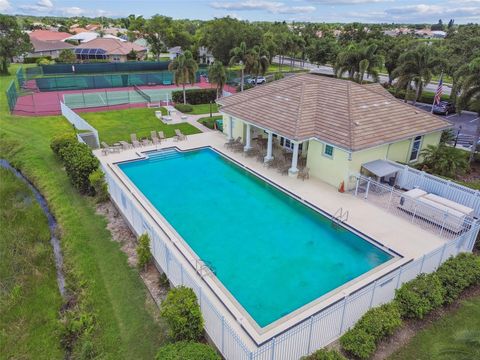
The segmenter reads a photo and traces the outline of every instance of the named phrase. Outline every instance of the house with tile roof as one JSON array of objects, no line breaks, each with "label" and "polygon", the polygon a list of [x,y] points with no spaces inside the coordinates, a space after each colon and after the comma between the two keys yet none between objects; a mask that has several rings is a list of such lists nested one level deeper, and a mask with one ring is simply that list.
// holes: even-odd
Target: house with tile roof
[{"label": "house with tile roof", "polygon": [[71,36],[71,34],[64,32],[45,30],[35,30],[29,33],[30,40],[31,39],[33,38],[42,41],[62,41]]},{"label": "house with tile roof", "polygon": [[105,59],[109,60],[113,62],[126,62],[128,59],[128,55],[132,50],[136,52],[137,60],[142,60],[146,57],[147,49],[134,43],[113,38],[100,38],[100,37],[81,44],[76,47],[78,54],[80,49],[99,49],[103,50],[103,54],[105,55]]},{"label": "house with tile roof", "polygon": [[223,130],[229,139],[241,138],[247,151],[252,146],[254,138],[266,138],[267,146],[265,161],[270,161],[275,155],[275,148],[282,148],[291,154],[291,166],[289,172],[292,176],[297,173],[300,160],[309,168],[310,175],[337,187],[343,182],[348,185],[350,174],[360,172],[362,165],[377,160],[388,160],[405,163],[414,163],[419,161],[421,151],[429,145],[438,145],[443,131],[451,127],[447,121],[395,98],[379,84],[369,84],[361,85],[350,81],[311,74],[299,74],[263,85],[217,100],[223,117]]},{"label": "house with tile roof", "polygon": [[30,40],[33,46],[34,50],[26,55],[26,57],[42,57],[49,56],[53,59],[57,58],[62,50],[67,49],[73,49],[74,46],[63,41],[72,35],[63,32],[44,30],[37,30],[29,33]]}]

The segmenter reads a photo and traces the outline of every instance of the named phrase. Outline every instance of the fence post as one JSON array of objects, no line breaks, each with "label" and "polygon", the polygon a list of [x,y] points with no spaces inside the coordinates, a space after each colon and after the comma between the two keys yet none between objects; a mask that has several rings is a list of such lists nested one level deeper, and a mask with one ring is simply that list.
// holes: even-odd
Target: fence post
[{"label": "fence post", "polygon": [[437,268],[442,264],[443,257],[447,246],[447,243],[445,243],[442,249],[441,255],[439,261]]},{"label": "fence post", "polygon": [[442,192],[443,196],[443,197],[447,197],[446,196],[448,193],[449,188],[451,184],[451,180],[448,180],[444,185],[443,194]]},{"label": "fence post", "polygon": [[169,265],[169,250],[167,246],[166,245],[165,243],[165,253],[166,265],[167,275],[170,276]]},{"label": "fence post", "polygon": [[312,336],[313,322],[313,316],[311,316],[310,319],[310,325],[309,336],[308,341],[307,354],[310,354],[311,350],[311,340]]},{"label": "fence post", "polygon": [[425,179],[425,173],[426,175],[425,171],[422,171],[421,174],[421,179],[420,186],[423,187],[424,187]]},{"label": "fence post", "polygon": [[403,271],[404,266],[403,265],[400,269],[398,276],[396,287],[396,289],[398,289],[400,285],[401,276]]},{"label": "fence post", "polygon": [[276,338],[274,336],[271,341],[272,341],[271,359],[272,360],[274,360],[275,356],[274,358],[275,350],[275,342]]},{"label": "fence post", "polygon": [[419,274],[421,274],[423,269],[424,264],[426,256],[425,254],[422,258],[422,260]]},{"label": "fence post", "polygon": [[444,217],[441,228],[439,235],[441,238],[445,225],[448,215],[448,210],[444,213]]},{"label": "fence post", "polygon": [[222,332],[221,347],[221,351],[223,355],[224,353],[224,337],[225,321],[224,316],[222,316]]},{"label": "fence post", "polygon": [[387,206],[387,210],[389,210],[391,202],[392,202],[393,195],[394,189],[393,185],[391,188],[389,199]]},{"label": "fence post", "polygon": [[356,178],[355,196],[357,196],[358,195],[358,191],[360,178],[358,175]]},{"label": "fence post", "polygon": [[184,276],[183,267],[180,263],[181,278],[181,285],[184,285]]},{"label": "fence post", "polygon": [[340,331],[339,335],[341,335],[344,329],[344,320],[346,309],[348,295],[345,295],[344,301],[343,303],[343,307],[341,319],[341,324]]},{"label": "fence post", "polygon": [[370,185],[371,179],[369,176],[366,189],[365,196],[364,198],[367,199]]},{"label": "fence post", "polygon": [[370,300],[369,309],[373,308],[372,307],[373,302],[375,294],[376,287],[377,285],[377,281],[378,281],[377,279],[374,283],[373,289],[372,291],[372,295]]}]

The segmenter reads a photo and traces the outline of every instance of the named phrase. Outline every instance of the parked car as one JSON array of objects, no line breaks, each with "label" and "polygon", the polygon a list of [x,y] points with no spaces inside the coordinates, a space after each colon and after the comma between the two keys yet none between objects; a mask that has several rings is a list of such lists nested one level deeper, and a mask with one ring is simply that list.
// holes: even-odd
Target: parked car
[{"label": "parked car", "polygon": [[438,104],[433,106],[433,113],[436,114],[443,115],[447,115],[453,113],[457,112],[456,111],[455,105],[453,103],[445,101],[442,101]]},{"label": "parked car", "polygon": [[266,83],[266,78],[264,76],[260,76],[256,78],[254,77],[247,79],[247,83],[251,84],[252,85],[258,84],[262,84]]}]

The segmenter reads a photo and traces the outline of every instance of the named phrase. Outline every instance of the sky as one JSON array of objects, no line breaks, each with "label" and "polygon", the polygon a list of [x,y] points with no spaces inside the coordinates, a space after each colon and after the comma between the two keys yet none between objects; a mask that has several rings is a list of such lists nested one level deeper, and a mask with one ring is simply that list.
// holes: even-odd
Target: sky
[{"label": "sky", "polygon": [[480,24],[480,0],[422,0],[418,1],[402,0],[266,0],[127,0],[0,0],[0,13],[61,16],[98,16],[121,17],[131,14],[142,15],[147,18],[157,13],[179,19],[183,18],[207,20],[217,17],[229,16],[244,20],[255,21],[284,21],[337,22],[351,22],[355,21],[370,23],[436,23],[440,18],[446,23],[453,18],[457,24],[474,22]]}]

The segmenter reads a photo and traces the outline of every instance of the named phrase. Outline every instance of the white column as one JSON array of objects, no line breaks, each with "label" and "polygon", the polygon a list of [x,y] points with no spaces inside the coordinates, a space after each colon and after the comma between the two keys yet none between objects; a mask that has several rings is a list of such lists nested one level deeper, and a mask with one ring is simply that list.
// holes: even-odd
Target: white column
[{"label": "white column", "polygon": [[267,154],[264,159],[266,161],[264,162],[269,161],[273,159],[272,152],[272,148],[273,136],[272,132],[268,131],[267,130],[268,135],[267,152]]},{"label": "white column", "polygon": [[294,146],[293,150],[292,161],[291,166],[289,170],[289,175],[295,176],[298,172],[297,163],[298,165],[298,157],[299,143],[297,142],[293,142]]},{"label": "white column", "polygon": [[232,140],[233,138],[233,119],[230,115],[229,117],[228,134],[228,140]]},{"label": "white column", "polygon": [[246,142],[244,147],[244,151],[247,151],[252,148],[251,145],[251,126],[248,122],[246,125]]}]

